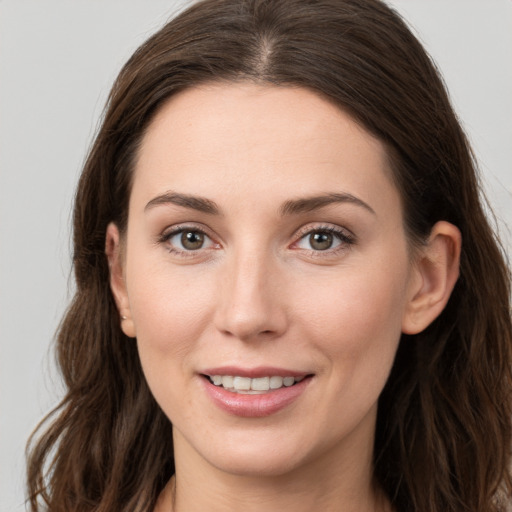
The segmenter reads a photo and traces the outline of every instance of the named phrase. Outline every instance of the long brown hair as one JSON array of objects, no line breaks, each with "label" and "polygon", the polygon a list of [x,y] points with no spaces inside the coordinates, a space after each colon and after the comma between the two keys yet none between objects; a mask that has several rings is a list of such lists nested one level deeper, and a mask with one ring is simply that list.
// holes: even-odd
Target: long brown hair
[{"label": "long brown hair", "polygon": [[403,336],[390,377],[380,399],[374,453],[374,476],[397,510],[435,512],[504,511],[512,493],[511,461],[512,427],[512,330],[510,310],[510,273],[482,207],[475,162],[435,66],[398,14],[378,0],[204,0],[187,9],[141,46],[124,67],[111,91],[103,122],[87,160],[78,186],[74,214],[74,264],[77,292],[58,330],[57,356],[67,389],[66,396],[31,439],[28,461],[28,492],[32,512],[41,510],[42,502],[52,512],[150,511],[174,469],[170,423],[153,400],[143,376],[135,344],[123,335],[109,285],[109,270],[104,251],[106,226],[113,220],[122,232],[126,227],[132,172],[139,144],[150,121],[163,102],[178,91],[209,81],[243,81],[309,88],[338,105],[386,145],[392,164],[394,180],[402,196],[405,225],[411,243],[422,243],[437,220],[447,220],[460,228],[463,240],[460,278],[444,312],[424,332],[415,336]]}]

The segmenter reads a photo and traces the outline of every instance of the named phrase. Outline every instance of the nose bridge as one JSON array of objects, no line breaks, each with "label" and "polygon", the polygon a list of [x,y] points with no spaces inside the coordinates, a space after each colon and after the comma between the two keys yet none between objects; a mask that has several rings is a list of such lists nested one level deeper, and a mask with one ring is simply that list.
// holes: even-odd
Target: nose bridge
[{"label": "nose bridge", "polygon": [[259,335],[274,336],[280,335],[286,327],[286,318],[284,305],[279,292],[278,271],[276,258],[270,251],[257,247],[252,244],[246,244],[234,251],[229,257],[222,276],[222,281],[219,285],[220,301],[217,310],[217,326],[219,330],[244,340],[256,337]]}]

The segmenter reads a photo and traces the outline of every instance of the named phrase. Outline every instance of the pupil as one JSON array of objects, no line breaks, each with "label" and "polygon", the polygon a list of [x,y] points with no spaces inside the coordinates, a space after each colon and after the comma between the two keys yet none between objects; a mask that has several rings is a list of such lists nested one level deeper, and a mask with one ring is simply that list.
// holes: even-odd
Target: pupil
[{"label": "pupil", "polygon": [[310,244],[313,249],[318,250],[326,250],[331,247],[333,242],[333,238],[332,234],[324,232],[318,232],[310,235]]},{"label": "pupil", "polygon": [[181,237],[181,241],[182,245],[185,249],[192,250],[196,250],[201,248],[204,242],[204,234],[197,232],[184,232]]}]

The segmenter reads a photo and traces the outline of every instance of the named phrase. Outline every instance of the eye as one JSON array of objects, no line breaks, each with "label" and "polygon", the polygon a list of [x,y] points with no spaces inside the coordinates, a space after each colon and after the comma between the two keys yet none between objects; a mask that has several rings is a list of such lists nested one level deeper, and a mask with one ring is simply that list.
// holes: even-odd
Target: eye
[{"label": "eye", "polygon": [[334,251],[343,247],[353,244],[355,241],[353,237],[340,228],[328,227],[320,227],[322,228],[310,229],[294,244],[296,248],[317,252],[328,251]]},{"label": "eye", "polygon": [[168,246],[169,252],[178,253],[188,253],[210,248],[215,247],[216,244],[213,241],[204,231],[196,228],[178,227],[170,232],[166,233],[161,237],[160,241]]},{"label": "eye", "polygon": [[197,250],[202,248],[205,243],[205,239],[207,238],[205,234],[197,231],[183,231],[174,235],[169,241],[175,245],[180,244],[183,249],[192,251]]},{"label": "eye", "polygon": [[332,233],[324,232],[315,232],[310,234],[303,238],[307,240],[307,242],[312,249],[321,251],[331,249],[335,243],[339,243],[339,241],[335,239],[334,235]]}]

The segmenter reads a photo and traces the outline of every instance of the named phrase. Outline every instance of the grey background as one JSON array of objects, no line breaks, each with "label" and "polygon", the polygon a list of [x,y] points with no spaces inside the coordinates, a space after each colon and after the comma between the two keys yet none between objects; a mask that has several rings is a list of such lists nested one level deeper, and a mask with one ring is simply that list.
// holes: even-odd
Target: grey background
[{"label": "grey background", "polygon": [[[136,47],[167,20],[185,2],[152,0],[0,0],[0,512],[24,511],[24,447],[27,437],[42,415],[55,405],[62,391],[49,348],[55,330],[73,288],[70,272],[69,238],[70,214],[74,185],[93,135],[111,83],[122,65]],[[512,2],[508,0],[393,0],[392,2],[412,25],[442,70],[456,108],[473,144],[484,174],[484,182],[506,244],[511,254],[512,195]]]}]

